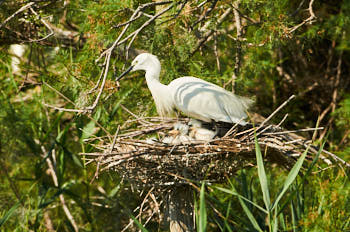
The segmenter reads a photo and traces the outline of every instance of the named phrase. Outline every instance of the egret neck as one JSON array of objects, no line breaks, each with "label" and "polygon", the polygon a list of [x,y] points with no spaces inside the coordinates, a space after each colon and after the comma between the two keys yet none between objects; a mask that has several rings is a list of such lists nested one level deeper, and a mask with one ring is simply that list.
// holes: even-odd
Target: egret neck
[{"label": "egret neck", "polygon": [[172,96],[168,86],[161,83],[160,84],[159,78],[161,67],[159,63],[160,62],[152,62],[153,64],[145,69],[146,73],[145,74],[147,85],[154,99],[156,105],[157,111],[162,117],[169,116],[173,115],[174,109],[173,97]]}]

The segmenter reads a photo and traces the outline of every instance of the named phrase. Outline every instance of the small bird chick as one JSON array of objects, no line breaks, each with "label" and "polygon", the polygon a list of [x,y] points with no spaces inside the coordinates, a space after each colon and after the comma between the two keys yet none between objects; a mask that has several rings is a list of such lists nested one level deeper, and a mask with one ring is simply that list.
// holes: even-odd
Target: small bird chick
[{"label": "small bird chick", "polygon": [[189,126],[185,124],[178,122],[174,124],[174,129],[170,131],[167,133],[171,136],[167,136],[163,138],[162,142],[170,144],[177,145],[183,143],[187,143],[193,140],[188,134],[189,132]]},{"label": "small bird chick", "polygon": [[196,140],[208,141],[213,139],[216,136],[217,132],[218,131],[213,131],[202,127],[202,122],[198,121],[199,120],[192,119],[189,123],[190,126],[191,124],[191,129],[189,135],[190,137],[195,139]]}]

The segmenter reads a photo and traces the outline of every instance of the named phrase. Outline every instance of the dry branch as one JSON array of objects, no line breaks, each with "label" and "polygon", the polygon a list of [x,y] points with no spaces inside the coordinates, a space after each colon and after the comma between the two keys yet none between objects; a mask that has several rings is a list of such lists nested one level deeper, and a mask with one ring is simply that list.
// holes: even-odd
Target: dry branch
[{"label": "dry branch", "polygon": [[[92,144],[99,151],[81,154],[91,160],[98,162],[99,171],[114,170],[127,179],[136,187],[141,187],[149,186],[158,188],[163,186],[181,185],[189,180],[194,182],[205,180],[211,182],[220,182],[226,180],[227,176],[233,175],[238,170],[255,162],[254,135],[251,128],[234,128],[231,134],[225,137],[214,139],[210,141],[201,141],[191,140],[176,144],[163,143],[162,139],[168,135],[173,125],[175,120],[170,119],[162,121],[158,118],[152,118],[152,124],[144,124],[145,119],[138,119],[138,128],[125,132],[121,131],[116,138],[116,142],[112,144],[109,140],[100,140],[98,144]],[[266,158],[267,162],[276,163],[287,168],[291,168],[297,159],[305,150],[305,146],[309,145],[311,141],[305,139],[293,133],[319,130],[322,128],[309,128],[293,131],[285,131],[279,127],[272,125],[258,126],[259,131],[256,135],[259,143],[263,150],[267,149]],[[324,151],[322,156],[325,162],[330,162],[326,157],[330,157],[338,162],[343,162],[334,155]],[[317,152],[317,148],[313,147],[309,152],[309,161]]]},{"label": "dry branch", "polygon": [[291,33],[295,31],[300,27],[307,23],[311,24],[315,21],[316,17],[313,10],[313,6],[314,0],[310,0],[309,5],[309,6],[308,10],[310,15],[309,18],[305,19],[304,21],[290,29],[288,32],[288,33],[292,34]]},{"label": "dry branch", "polygon": [[[191,53],[191,55],[193,55],[208,41],[211,36],[215,33],[216,29],[211,29],[204,33],[204,35],[202,35],[200,40],[198,41],[196,46]],[[216,23],[216,28],[218,28],[224,21],[229,15],[232,10],[232,8],[227,8],[224,13],[219,17]]]},{"label": "dry branch", "polygon": [[234,67],[234,71],[231,78],[232,88],[232,92],[234,91],[235,79],[237,79],[238,74],[239,72],[241,61],[241,49],[242,49],[241,45],[242,35],[242,31],[240,15],[237,9],[240,3],[240,0],[239,0],[234,3],[233,11],[236,27],[237,38],[236,39],[236,54]]},{"label": "dry branch", "polygon": [[[45,158],[47,154],[51,154],[52,157],[55,162],[55,149],[53,149],[48,153],[43,145],[41,147],[43,153],[42,156],[45,159],[49,169],[50,173],[51,176],[54,183],[55,187],[59,187],[58,180],[54,166],[56,165],[54,164],[53,164],[50,158],[50,157]],[[67,205],[63,194],[60,194],[59,196],[60,202],[61,200],[62,207],[66,216],[74,229],[75,232],[77,232],[79,231],[79,227],[77,226],[76,222]]]},{"label": "dry branch", "polygon": [[29,8],[34,4],[36,3],[33,2],[29,2],[29,3],[22,7],[13,14],[3,21],[3,22],[0,26],[1,29],[4,25],[18,14],[23,11],[27,10]]}]

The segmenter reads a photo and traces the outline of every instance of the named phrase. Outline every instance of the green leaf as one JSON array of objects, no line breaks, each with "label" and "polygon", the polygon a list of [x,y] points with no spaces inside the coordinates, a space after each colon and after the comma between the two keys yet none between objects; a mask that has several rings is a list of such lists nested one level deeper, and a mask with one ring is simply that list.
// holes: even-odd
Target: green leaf
[{"label": "green leaf", "polygon": [[278,211],[276,207],[274,214],[273,223],[272,221],[273,227],[273,232],[278,232],[278,219],[277,215],[279,215],[277,213]]},{"label": "green leaf", "polygon": [[278,196],[276,200],[273,205],[272,210],[277,206],[280,200],[283,196],[291,184],[293,183],[299,172],[305,159],[306,155],[308,151],[308,147],[305,151],[295,164],[289,173],[286,180],[285,180],[283,188],[281,192]]},{"label": "green leaf", "polygon": [[200,208],[199,222],[199,226],[198,231],[200,232],[204,232],[206,231],[207,219],[207,215],[205,203],[205,188],[204,190],[205,185],[203,181],[200,192]]},{"label": "green leaf", "polygon": [[232,195],[236,196],[241,199],[247,202],[248,202],[253,205],[260,210],[265,213],[268,214],[268,211],[255,203],[246,198],[238,193],[237,192],[233,185],[232,188],[233,188],[232,190],[220,187],[215,187],[217,186],[213,187],[223,192],[225,192]]},{"label": "green leaf", "polygon": [[83,129],[82,128],[83,133],[81,137],[81,141],[82,141],[87,138],[89,138],[92,134],[93,136],[93,134],[95,130],[95,123],[94,121],[90,121],[87,125],[85,125]]},{"label": "green leaf", "polygon": [[67,132],[69,132],[69,130],[71,127],[72,123],[70,123],[66,126],[65,126],[64,130],[60,131],[58,131],[58,134],[56,138],[56,141],[61,142],[59,143],[64,143],[64,139],[63,139]]},{"label": "green leaf", "polygon": [[279,217],[280,224],[282,228],[280,229],[283,231],[287,231],[286,224],[284,219],[284,215],[282,214],[281,214],[277,217]]},{"label": "green leaf", "polygon": [[295,209],[293,202],[291,202],[291,208],[290,206],[291,210],[292,220],[292,224],[293,232],[297,231],[296,229],[298,225],[296,220]]},{"label": "green leaf", "polygon": [[137,226],[142,232],[148,232],[148,230],[134,217],[131,213],[130,216],[133,220],[134,222]]},{"label": "green leaf", "polygon": [[122,95],[120,100],[115,104],[110,114],[111,119],[115,114],[121,103],[134,91],[135,87],[133,87],[127,91]]},{"label": "green leaf", "polygon": [[[46,141],[46,139],[50,138],[49,137],[49,136],[55,127],[59,124],[61,119],[64,114],[64,112],[60,112],[54,122],[52,123],[47,131],[44,136],[42,140],[42,143]],[[43,107],[45,107],[44,105]]]},{"label": "green leaf", "polygon": [[113,197],[117,194],[120,189],[121,185],[120,182],[117,186],[112,189],[108,195],[108,197],[112,198]]},{"label": "green leaf", "polygon": [[262,232],[262,230],[259,225],[252,213],[244,202],[241,198],[238,198],[241,205],[243,209],[250,221],[254,228],[259,231]]},{"label": "green leaf", "polygon": [[267,210],[271,209],[270,208],[270,199],[268,187],[267,178],[264,167],[263,160],[259,144],[258,143],[256,135],[255,138],[255,143],[256,155],[258,170],[258,174],[261,187],[262,188],[263,198]]},{"label": "green leaf", "polygon": [[[307,177],[308,177],[312,170],[312,169],[316,163],[323,149],[325,143],[323,143],[317,153],[314,159],[306,172],[303,177],[299,186],[300,186],[305,182],[306,178]],[[287,206],[290,201],[291,203],[291,201],[293,197],[296,193],[299,187],[297,186],[295,190],[290,194],[288,198],[284,203],[283,205],[279,210],[278,214],[280,214]]]},{"label": "green leaf", "polygon": [[74,163],[81,168],[85,167],[84,166],[77,155],[73,154],[72,153],[72,158]]},{"label": "green leaf", "polygon": [[10,218],[15,211],[20,205],[20,202],[18,202],[10,208],[5,214],[1,219],[0,217],[0,227]]},{"label": "green leaf", "polygon": [[230,212],[231,206],[231,200],[230,200],[228,205],[225,217],[225,222],[224,220],[225,225],[225,229],[226,227],[228,231],[231,232],[232,232],[232,230],[229,224],[227,218],[228,220]]}]

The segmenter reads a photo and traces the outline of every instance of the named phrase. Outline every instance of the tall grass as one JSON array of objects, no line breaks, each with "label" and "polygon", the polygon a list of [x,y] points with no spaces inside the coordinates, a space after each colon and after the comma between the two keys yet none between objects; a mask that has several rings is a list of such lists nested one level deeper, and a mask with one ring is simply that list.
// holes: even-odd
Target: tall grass
[{"label": "tall grass", "polygon": [[[203,212],[203,208],[197,209],[197,219],[201,222],[207,222],[206,218],[208,213],[208,222],[211,221],[215,222],[215,226],[211,224],[204,225],[197,222],[197,231],[214,231],[219,228],[222,231],[267,231],[271,232],[284,231],[308,231],[309,224],[304,224],[308,219],[308,214],[313,213],[316,207],[307,208],[310,204],[317,205],[318,197],[309,193],[307,188],[309,184],[320,177],[312,175],[312,171],[317,170],[316,165],[324,144],[322,144],[312,162],[307,164],[304,163],[308,149],[303,152],[287,175],[278,175],[278,168],[266,171],[268,166],[263,163],[263,155],[256,139],[255,140],[257,166],[257,173],[253,170],[250,171],[253,176],[249,184],[247,171],[241,171],[241,176],[240,185],[241,193],[237,188],[237,183],[228,180],[229,188],[220,186],[208,187],[212,190],[210,194],[206,194],[208,200],[220,210],[215,209],[214,211]],[[200,192],[200,205],[204,205],[204,183]],[[324,203],[320,203],[317,213],[321,214]],[[344,222],[340,227],[345,228],[349,227],[349,222]],[[271,178],[279,178],[278,183],[271,183]],[[344,181],[348,182],[347,177],[344,175]],[[349,212],[341,211],[345,214],[349,215]],[[306,167],[302,173],[301,174],[302,167]],[[319,189],[314,189],[314,191],[319,193]],[[216,212],[225,212],[220,215]],[[323,172],[314,172],[320,174]],[[234,196],[233,200],[230,196]],[[222,215],[226,215],[224,219]],[[238,203],[235,206],[234,202]]]}]

